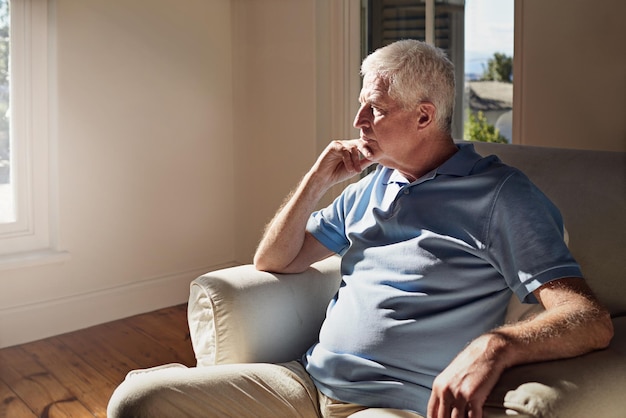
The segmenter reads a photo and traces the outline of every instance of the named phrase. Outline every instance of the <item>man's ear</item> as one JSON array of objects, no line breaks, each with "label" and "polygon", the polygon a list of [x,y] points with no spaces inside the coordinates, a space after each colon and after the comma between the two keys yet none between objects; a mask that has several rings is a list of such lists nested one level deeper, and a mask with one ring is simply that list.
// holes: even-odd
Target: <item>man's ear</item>
[{"label": "man's ear", "polygon": [[436,111],[436,107],[432,103],[428,102],[423,102],[418,105],[417,111],[418,115],[417,124],[419,130],[425,128],[434,122],[435,115]]}]

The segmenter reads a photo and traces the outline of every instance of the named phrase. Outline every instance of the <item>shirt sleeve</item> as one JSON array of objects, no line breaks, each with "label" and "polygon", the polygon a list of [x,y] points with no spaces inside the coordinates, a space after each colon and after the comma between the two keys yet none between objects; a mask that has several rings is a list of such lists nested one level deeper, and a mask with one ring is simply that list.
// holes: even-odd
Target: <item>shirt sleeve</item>
[{"label": "shirt sleeve", "polygon": [[488,251],[492,263],[503,275],[509,286],[522,302],[538,303],[532,292],[544,284],[557,279],[569,277],[583,277],[580,267],[571,254],[564,240],[564,230],[562,217],[557,207],[523,174],[516,169],[502,183],[494,198],[486,234],[488,241]]},{"label": "shirt sleeve", "polygon": [[355,190],[356,184],[351,184],[328,207],[312,213],[307,223],[306,229],[310,233],[328,249],[342,256],[349,248],[350,242],[346,232],[346,217],[349,210],[355,199]]}]

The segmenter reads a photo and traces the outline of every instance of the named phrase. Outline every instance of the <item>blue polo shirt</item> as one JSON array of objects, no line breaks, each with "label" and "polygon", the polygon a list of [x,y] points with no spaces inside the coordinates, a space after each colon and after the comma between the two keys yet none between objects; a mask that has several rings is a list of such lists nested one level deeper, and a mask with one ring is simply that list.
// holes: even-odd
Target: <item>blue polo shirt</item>
[{"label": "blue polo shirt", "polygon": [[381,166],[364,179],[350,186],[328,207],[311,215],[307,228],[323,245],[342,256],[342,286],[330,304],[316,344],[303,357],[306,369],[322,392],[335,399],[370,406],[413,410],[425,415],[433,380],[471,340],[503,323],[511,292],[524,302],[537,303],[532,292],[546,282],[563,277],[582,277],[580,269],[563,242],[563,223],[558,209],[519,171],[502,163],[494,156],[484,158],[475,152],[472,144],[459,144],[459,151],[441,166],[414,182],[409,182],[397,171]]}]

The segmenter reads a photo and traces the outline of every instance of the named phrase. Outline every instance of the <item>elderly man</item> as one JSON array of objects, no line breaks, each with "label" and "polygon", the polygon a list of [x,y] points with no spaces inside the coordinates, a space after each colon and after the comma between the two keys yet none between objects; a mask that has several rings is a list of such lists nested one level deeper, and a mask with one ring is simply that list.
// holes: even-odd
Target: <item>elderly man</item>
[{"label": "elderly man", "polygon": [[[130,378],[115,392],[109,407],[110,417],[174,415],[180,416],[292,416],[317,417],[376,416],[481,417],[484,402],[504,369],[515,365],[574,356],[607,346],[613,334],[608,312],[600,306],[585,283],[580,269],[563,242],[563,224],[558,210],[522,173],[501,163],[496,157],[480,157],[470,144],[456,145],[450,133],[454,95],[453,67],[442,51],[418,41],[404,40],[379,49],[364,60],[360,108],[353,123],[361,132],[360,138],[330,143],[268,226],[255,255],[255,266],[261,270],[284,273],[302,272],[313,263],[334,254],[342,255],[342,286],[330,304],[316,344],[298,361],[280,365],[243,365],[154,371]],[[507,304],[512,293],[525,302],[542,304],[546,311],[525,322],[503,325]],[[329,206],[316,212],[318,201],[330,187],[357,174],[376,162],[376,170],[348,188]]]}]

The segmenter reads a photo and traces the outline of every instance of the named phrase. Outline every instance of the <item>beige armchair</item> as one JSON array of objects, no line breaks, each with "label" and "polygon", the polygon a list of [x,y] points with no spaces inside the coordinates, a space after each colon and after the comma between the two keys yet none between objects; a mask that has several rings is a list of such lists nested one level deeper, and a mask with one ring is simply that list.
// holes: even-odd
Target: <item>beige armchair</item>
[{"label": "beige armchair", "polygon": [[[561,209],[569,235],[570,248],[582,267],[590,286],[611,312],[615,329],[615,336],[609,348],[571,359],[532,364],[510,369],[504,373],[487,401],[484,412],[487,418],[515,416],[543,418],[626,418],[626,260],[626,153],[620,153],[538,148],[513,145],[475,144],[481,154],[497,154],[504,161],[523,170]],[[192,282],[189,304],[189,323],[192,341],[199,367],[228,363],[249,362],[282,362],[299,358],[316,339],[328,303],[340,284],[339,257],[332,257],[314,265],[303,274],[279,275],[256,271],[250,264],[207,273]],[[507,320],[515,321],[532,309],[512,299]]]}]

